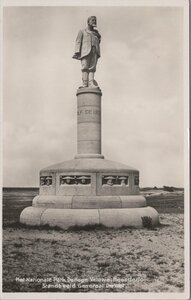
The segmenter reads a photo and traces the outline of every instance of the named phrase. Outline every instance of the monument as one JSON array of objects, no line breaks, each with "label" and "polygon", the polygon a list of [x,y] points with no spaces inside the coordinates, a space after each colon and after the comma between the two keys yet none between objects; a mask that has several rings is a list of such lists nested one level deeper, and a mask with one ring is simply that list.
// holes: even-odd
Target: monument
[{"label": "monument", "polygon": [[100,56],[100,46],[101,36],[96,27],[97,21],[95,16],[91,16],[87,21],[88,25],[86,29],[79,31],[76,41],[75,51],[73,58],[81,61],[82,71],[82,84],[77,91],[77,154],[74,159],[56,164],[45,168],[40,171],[40,186],[39,195],[34,198],[31,207],[27,207],[21,212],[20,219],[21,223],[29,225],[48,225],[52,227],[58,226],[63,229],[67,229],[74,226],[97,225],[101,225],[111,227],[134,226],[132,227],[140,228],[144,226],[144,221],[147,217],[152,226],[159,224],[159,217],[157,212],[154,208],[146,206],[146,199],[139,192],[139,171],[126,165],[105,159],[101,151],[101,101],[102,93],[100,88],[94,78],[97,63]]}]

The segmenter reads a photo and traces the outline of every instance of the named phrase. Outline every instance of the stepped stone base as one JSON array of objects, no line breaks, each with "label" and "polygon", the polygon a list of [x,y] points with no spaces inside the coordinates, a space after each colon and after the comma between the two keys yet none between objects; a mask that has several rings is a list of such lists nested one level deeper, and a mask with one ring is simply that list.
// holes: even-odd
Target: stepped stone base
[{"label": "stepped stone base", "polygon": [[132,226],[138,228],[143,227],[143,218],[148,217],[153,226],[157,225],[159,221],[158,212],[153,208],[147,207],[145,198],[139,194],[139,171],[126,165],[101,158],[93,158],[86,154],[86,158],[78,158],[60,163],[46,168],[40,171],[40,188],[39,195],[33,199],[32,207],[28,207],[23,210],[20,216],[20,222],[27,225],[42,225],[57,226],[63,229],[67,229],[73,226],[98,225],[102,225],[110,227]]},{"label": "stepped stone base", "polygon": [[35,207],[56,208],[69,209],[87,209],[118,208],[129,208],[146,207],[146,201],[144,197],[140,195],[115,196],[58,196],[54,195],[50,196],[46,196],[40,195],[41,196],[36,196],[33,200],[32,206]]},{"label": "stepped stone base", "polygon": [[56,208],[34,207],[26,207],[22,212],[20,218],[20,222],[27,225],[38,225],[36,226],[48,225],[51,227],[58,227],[65,230],[75,226],[100,225],[104,226],[109,227],[119,228],[123,226],[127,226],[137,228],[143,228],[143,218],[148,217],[152,221],[152,226],[156,226],[159,222],[159,217],[157,212],[154,208],[150,207],[133,208],[103,209],[62,209]]}]

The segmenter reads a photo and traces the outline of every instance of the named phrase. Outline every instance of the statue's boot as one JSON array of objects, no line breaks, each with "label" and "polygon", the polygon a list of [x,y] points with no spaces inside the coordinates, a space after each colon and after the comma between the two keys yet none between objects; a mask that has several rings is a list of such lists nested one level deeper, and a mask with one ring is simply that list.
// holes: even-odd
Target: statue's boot
[{"label": "statue's boot", "polygon": [[88,86],[92,88],[98,88],[98,84],[97,83],[94,79],[94,72],[89,72],[89,81]]},{"label": "statue's boot", "polygon": [[83,83],[82,87],[88,87],[88,72],[82,72],[82,83]]}]

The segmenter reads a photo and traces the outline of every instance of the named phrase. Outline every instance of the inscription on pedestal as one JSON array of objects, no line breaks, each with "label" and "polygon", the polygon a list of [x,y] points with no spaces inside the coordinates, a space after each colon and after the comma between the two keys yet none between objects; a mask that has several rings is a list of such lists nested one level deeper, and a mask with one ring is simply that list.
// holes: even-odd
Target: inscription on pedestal
[{"label": "inscription on pedestal", "polygon": [[83,114],[88,115],[86,114],[96,115],[100,115],[100,110],[96,109],[80,109],[77,111],[77,115],[82,115]]},{"label": "inscription on pedestal", "polygon": [[78,123],[85,122],[100,122],[101,120],[101,113],[100,109],[99,109],[95,107],[96,108],[88,107],[79,107],[77,113],[78,119]]}]

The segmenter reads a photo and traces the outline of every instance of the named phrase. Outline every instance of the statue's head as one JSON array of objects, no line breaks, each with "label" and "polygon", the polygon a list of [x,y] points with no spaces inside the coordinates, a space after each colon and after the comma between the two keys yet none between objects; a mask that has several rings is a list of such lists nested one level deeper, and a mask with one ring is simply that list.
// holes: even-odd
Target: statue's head
[{"label": "statue's head", "polygon": [[97,20],[95,16],[90,16],[87,21],[87,24],[93,27],[96,27],[97,25]]}]

